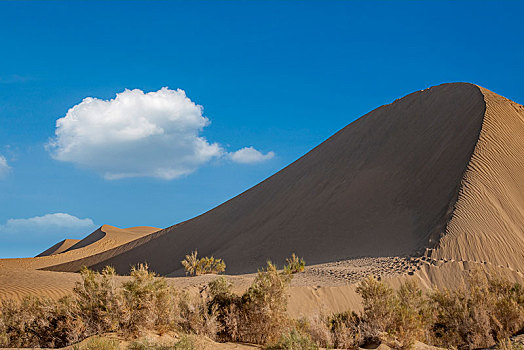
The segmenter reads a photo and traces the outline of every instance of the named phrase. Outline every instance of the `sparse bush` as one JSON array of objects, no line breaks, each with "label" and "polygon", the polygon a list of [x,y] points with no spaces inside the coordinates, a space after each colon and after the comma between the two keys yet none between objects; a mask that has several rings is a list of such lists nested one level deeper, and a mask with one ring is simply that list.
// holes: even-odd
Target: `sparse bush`
[{"label": "sparse bush", "polygon": [[205,299],[200,296],[192,296],[186,293],[182,293],[179,298],[178,305],[180,315],[178,323],[179,327],[186,333],[190,333],[207,336],[212,339],[215,339],[217,334],[218,329],[216,311],[214,307],[210,307]]},{"label": "sparse bush", "polygon": [[121,328],[125,331],[131,334],[138,334],[142,331],[147,329],[166,330],[174,325],[174,315],[176,312],[176,303],[175,303],[172,289],[168,286],[164,278],[159,277],[154,273],[150,271],[147,264],[140,264],[131,269],[131,280],[122,284],[122,292],[124,309]]},{"label": "sparse bush", "polygon": [[85,328],[83,322],[77,318],[77,310],[72,309],[68,299],[61,299],[59,302],[44,298],[28,296],[18,303],[12,300],[3,301],[0,308],[0,324],[2,328],[0,331],[2,343],[0,345],[11,347],[60,347],[68,345],[72,342],[82,339],[85,334]]},{"label": "sparse bush", "polygon": [[270,345],[265,348],[268,350],[317,350],[318,346],[314,343],[310,337],[300,332],[295,329],[293,329],[286,333],[282,334],[280,338],[276,344]]},{"label": "sparse bush", "polygon": [[267,269],[259,271],[254,281],[248,290],[240,297],[231,293],[230,287],[225,279],[218,279],[212,282],[209,287],[212,298],[209,303],[209,307],[215,309],[219,326],[218,338],[223,341],[237,341],[264,344],[277,340],[281,334],[281,330],[290,323],[286,315],[287,305],[287,298],[285,291],[292,277],[290,273],[279,273],[275,265],[268,261]]},{"label": "sparse bush", "polygon": [[122,311],[121,305],[122,301],[117,289],[116,283],[114,278],[116,274],[114,268],[107,266],[99,273],[84,267],[80,271],[82,281],[77,283],[73,291],[78,306],[82,316],[87,326],[89,334],[96,334],[110,331],[114,331],[118,329]]},{"label": "sparse bush", "polygon": [[464,286],[453,291],[447,289],[434,291],[430,296],[431,303],[435,317],[435,321],[432,330],[432,341],[438,345],[454,344],[459,347],[471,348],[486,347],[492,346],[496,340],[502,340],[520,330],[524,325],[524,294],[521,285],[495,280],[489,280],[475,272],[468,281],[468,287]]},{"label": "sparse bush", "polygon": [[394,319],[397,300],[396,300],[393,289],[384,283],[379,281],[372,277],[368,277],[360,283],[356,290],[358,294],[362,297],[363,303],[363,312],[362,317],[365,322],[362,326],[364,335],[367,341],[376,341],[380,340],[382,335],[391,329]]},{"label": "sparse bush", "polygon": [[304,272],[306,263],[304,259],[303,258],[299,258],[293,253],[291,257],[291,258],[286,259],[287,264],[284,268],[284,270],[288,272],[293,274],[295,273]]},{"label": "sparse bush", "polygon": [[344,312],[335,314],[328,319],[328,324],[332,333],[333,345],[337,348],[356,348],[363,343],[362,320],[355,312]]},{"label": "sparse bush", "polygon": [[191,275],[196,276],[206,274],[216,274],[224,272],[226,267],[225,262],[221,259],[216,259],[213,257],[205,257],[198,259],[197,254],[197,249],[190,254],[186,255],[185,259],[181,261],[182,266],[183,265],[187,275]]},{"label": "sparse bush", "polygon": [[334,335],[330,329],[330,325],[329,318],[323,315],[316,315],[309,318],[303,318],[298,320],[298,324],[297,328],[310,336],[312,341],[317,345],[324,348],[330,348],[334,346]]}]

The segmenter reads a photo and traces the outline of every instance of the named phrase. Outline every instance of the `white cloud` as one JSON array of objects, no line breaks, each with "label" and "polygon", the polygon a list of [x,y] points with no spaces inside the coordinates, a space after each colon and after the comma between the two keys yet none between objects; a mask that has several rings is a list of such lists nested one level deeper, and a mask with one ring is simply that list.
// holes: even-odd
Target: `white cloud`
[{"label": "white cloud", "polygon": [[9,166],[5,157],[1,155],[0,156],[0,179],[6,176],[10,170],[10,166]]},{"label": "white cloud", "polygon": [[238,163],[249,164],[262,162],[270,159],[274,157],[274,152],[269,152],[264,154],[257,150],[252,147],[246,147],[234,152],[228,153],[231,160]]},{"label": "white cloud", "polygon": [[63,213],[53,213],[29,218],[8,219],[4,224],[0,224],[0,257],[12,257],[33,256],[48,248],[58,242],[66,238],[74,238],[81,239],[98,228],[90,218],[81,219],[69,214]]},{"label": "white cloud", "polygon": [[51,234],[59,236],[63,234],[84,234],[96,228],[94,223],[90,218],[80,219],[67,213],[54,213],[30,218],[16,219],[8,219],[4,225],[0,225],[0,234],[5,235],[22,235],[26,238],[29,236],[39,236]]},{"label": "white cloud", "polygon": [[68,111],[65,117],[57,120],[55,136],[46,146],[54,158],[61,161],[71,162],[83,167],[89,168],[101,174],[107,179],[118,179],[128,177],[155,177],[169,180],[189,174],[210,161],[229,155],[218,143],[210,143],[200,133],[210,122],[203,114],[203,107],[194,103],[188,98],[183,90],[171,90],[163,87],[160,91],[145,93],[140,90],[126,90],[110,100],[104,100],[88,97]]}]

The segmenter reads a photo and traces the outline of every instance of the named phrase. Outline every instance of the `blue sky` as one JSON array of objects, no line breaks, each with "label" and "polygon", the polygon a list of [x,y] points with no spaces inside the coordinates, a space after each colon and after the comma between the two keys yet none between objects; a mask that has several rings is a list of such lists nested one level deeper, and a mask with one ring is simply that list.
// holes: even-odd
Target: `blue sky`
[{"label": "blue sky", "polygon": [[[123,227],[142,225],[166,227],[206,211],[241,192],[288,165],[341,128],[372,109],[415,91],[445,82],[464,81],[476,83],[522,104],[524,100],[524,30],[522,26],[523,2],[486,1],[380,1],[226,1],[171,1],[143,2],[89,1],[36,2],[0,1],[0,257],[33,256],[62,238],[77,238],[103,223]],[[56,120],[66,118],[58,130]]]}]

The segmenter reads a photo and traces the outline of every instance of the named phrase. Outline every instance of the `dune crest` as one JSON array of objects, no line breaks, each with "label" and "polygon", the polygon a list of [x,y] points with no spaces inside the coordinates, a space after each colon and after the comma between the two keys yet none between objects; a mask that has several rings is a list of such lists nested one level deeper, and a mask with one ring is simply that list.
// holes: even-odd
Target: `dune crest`
[{"label": "dune crest", "polygon": [[53,255],[59,254],[67,250],[71,247],[73,246],[81,240],[75,239],[64,239],[36,256],[37,257],[39,257]]}]

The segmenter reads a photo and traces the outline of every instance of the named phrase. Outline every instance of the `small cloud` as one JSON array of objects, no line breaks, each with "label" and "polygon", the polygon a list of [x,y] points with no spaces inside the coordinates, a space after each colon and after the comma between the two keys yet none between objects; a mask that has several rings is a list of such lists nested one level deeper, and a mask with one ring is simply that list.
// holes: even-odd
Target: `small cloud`
[{"label": "small cloud", "polygon": [[250,147],[236,152],[230,156],[219,143],[208,141],[201,133],[210,123],[209,119],[203,116],[203,107],[191,101],[182,89],[172,90],[165,87],[160,90],[146,93],[139,89],[127,90],[117,94],[114,99],[106,100],[88,97],[70,109],[64,117],[57,120],[55,135],[45,147],[54,159],[75,164],[95,171],[107,179],[112,180],[133,177],[152,177],[169,180],[188,175],[215,159],[230,157],[235,161],[246,163],[253,163],[273,156],[272,152],[264,155]]},{"label": "small cloud", "polygon": [[74,234],[83,233],[87,230],[96,228],[94,223],[90,218],[80,219],[67,213],[54,213],[41,216],[36,216],[31,218],[13,219],[8,219],[4,225],[0,225],[0,235],[17,235],[21,234],[26,235],[42,235],[51,234],[64,233]]},{"label": "small cloud", "polygon": [[[0,225],[0,239],[2,243],[0,246],[0,257],[10,257],[33,256],[46,249],[57,242],[66,238],[80,238],[94,231],[97,227],[90,218],[81,219],[66,213],[52,213],[41,216],[37,216],[29,218],[15,218],[9,219],[2,225]],[[35,247],[41,251],[34,251]]]},{"label": "small cloud", "polygon": [[6,159],[4,156],[0,155],[0,179],[6,177],[9,172],[11,168],[8,164]]},{"label": "small cloud", "polygon": [[259,151],[252,147],[246,147],[237,151],[229,153],[229,158],[233,161],[239,163],[246,164],[250,164],[263,162],[272,158],[275,156],[275,153],[271,151],[265,154]]}]

